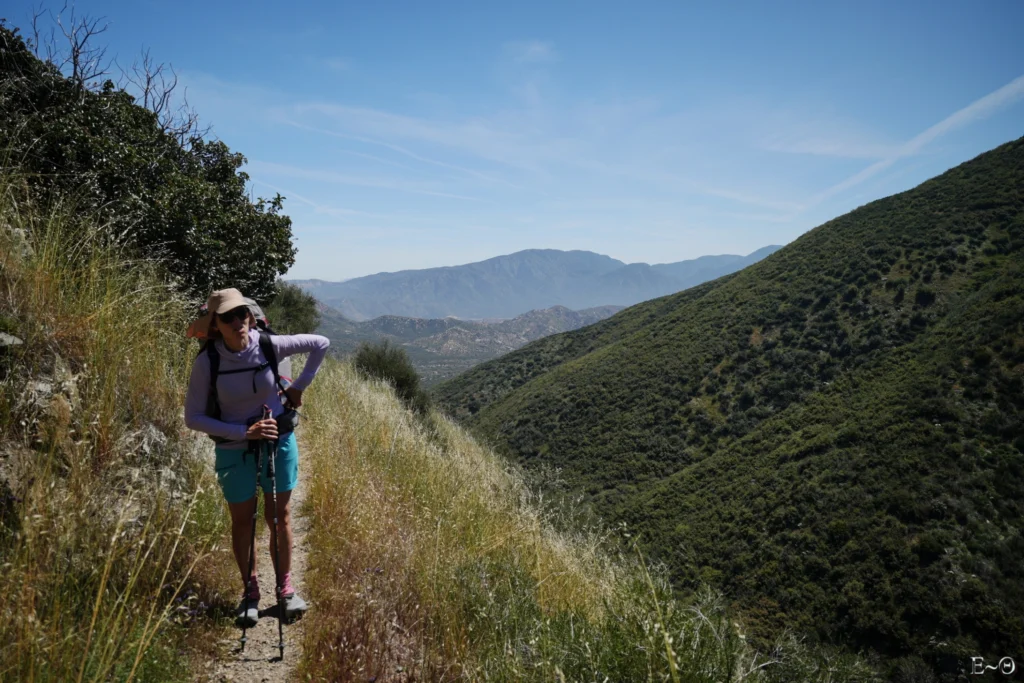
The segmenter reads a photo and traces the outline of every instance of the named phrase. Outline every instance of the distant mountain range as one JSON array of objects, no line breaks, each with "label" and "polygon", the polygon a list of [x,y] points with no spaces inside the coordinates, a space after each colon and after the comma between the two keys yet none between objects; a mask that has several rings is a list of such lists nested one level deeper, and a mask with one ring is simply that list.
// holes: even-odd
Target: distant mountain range
[{"label": "distant mountain range", "polygon": [[627,306],[676,292],[739,270],[762,259],[781,247],[772,244],[746,256],[718,255],[667,264],[627,263],[588,251],[565,251],[546,249],[527,250],[464,265],[376,274],[340,282],[317,280],[295,280],[291,281],[351,321],[364,321],[387,315],[424,319],[443,319],[452,316],[463,319],[509,319],[529,311],[561,306],[571,310],[580,310],[609,305]]},{"label": "distant mountain range", "polygon": [[355,350],[360,343],[388,340],[406,348],[412,362],[427,385],[449,378],[482,362],[516,349],[532,341],[557,333],[574,330],[598,322],[621,310],[622,306],[605,306],[577,311],[558,306],[547,309],[530,311],[513,319],[496,322],[473,322],[455,318],[425,319],[391,316],[381,316],[368,321],[358,322],[349,320],[328,306],[321,304],[321,324],[318,331],[332,340],[332,348],[343,353]]}]

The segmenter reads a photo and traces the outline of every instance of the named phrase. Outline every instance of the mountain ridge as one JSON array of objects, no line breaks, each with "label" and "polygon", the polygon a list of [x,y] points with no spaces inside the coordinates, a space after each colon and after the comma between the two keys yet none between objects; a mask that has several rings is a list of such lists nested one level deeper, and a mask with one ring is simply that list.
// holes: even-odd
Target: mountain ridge
[{"label": "mountain ridge", "polygon": [[720,255],[667,264],[625,263],[604,255],[578,250],[529,249],[463,265],[373,274],[336,283],[320,280],[289,280],[350,319],[359,322],[385,315],[439,319],[453,316],[464,319],[512,318],[525,312],[560,305],[575,311],[606,305],[627,305],[684,289],[692,284],[732,272],[752,263],[779,247],[769,245],[746,256]]}]

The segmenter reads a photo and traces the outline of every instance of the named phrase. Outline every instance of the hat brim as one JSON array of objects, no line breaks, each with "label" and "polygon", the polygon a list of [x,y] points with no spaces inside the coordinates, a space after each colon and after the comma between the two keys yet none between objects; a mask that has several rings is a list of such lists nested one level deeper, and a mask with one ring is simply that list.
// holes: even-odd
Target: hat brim
[{"label": "hat brim", "polygon": [[208,336],[210,324],[212,320],[212,314],[207,313],[190,324],[185,335],[189,338],[206,339]]}]

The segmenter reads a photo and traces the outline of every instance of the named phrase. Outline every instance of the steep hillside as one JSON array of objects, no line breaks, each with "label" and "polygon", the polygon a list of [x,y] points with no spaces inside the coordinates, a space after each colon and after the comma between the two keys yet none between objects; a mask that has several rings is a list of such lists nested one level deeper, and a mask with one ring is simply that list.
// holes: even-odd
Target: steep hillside
[{"label": "steep hillside", "polygon": [[460,355],[471,354],[491,358],[521,347],[527,343],[557,333],[574,330],[594,323],[608,317],[622,308],[618,306],[606,306],[577,311],[572,311],[564,307],[558,306],[547,309],[530,311],[513,319],[497,323],[453,326],[441,333],[412,340],[409,345],[448,355]]},{"label": "steep hillside", "polygon": [[293,282],[351,320],[361,321],[385,315],[419,318],[443,318],[451,316],[467,319],[510,318],[528,311],[559,305],[575,310],[605,305],[628,305],[681,290],[688,286],[741,269],[779,247],[766,247],[748,256],[707,256],[690,261],[652,266],[641,263],[627,265],[609,257],[585,251],[527,250],[466,265],[378,274],[335,283],[318,280],[297,280]]},{"label": "steep hillside", "polygon": [[524,463],[557,465],[611,521],[625,521],[640,532],[651,552],[669,564],[676,585],[685,588],[707,579],[734,595],[762,637],[788,623],[816,629],[820,638],[878,651],[895,667],[920,659],[949,679],[971,655],[1021,651],[1024,646],[1024,572],[1021,567],[1024,518],[1024,326],[1024,140],[1016,140],[900,195],[879,200],[823,225],[747,270],[672,296],[641,304],[581,331],[546,338],[438,387],[439,401]]},{"label": "steep hillside", "polygon": [[352,366],[327,359],[309,391],[305,425],[300,433],[308,491],[310,548],[307,578],[313,608],[305,618],[304,651],[296,679],[324,681],[482,681],[511,683],[565,681],[685,681],[689,683],[874,683],[879,680],[861,659],[829,648],[809,648],[796,637],[781,640],[769,650],[759,650],[746,639],[741,622],[714,591],[705,590],[693,599],[675,600],[661,567],[649,567],[633,552],[622,554],[609,533],[577,525],[532,491],[520,472],[435,411],[414,416],[384,383],[364,380]]},{"label": "steep hillside", "polygon": [[107,236],[105,224],[78,206],[32,207],[23,178],[0,174],[0,596],[0,681],[194,681],[197,661],[209,661],[235,594],[236,570],[223,549],[229,524],[205,444],[182,425],[181,407],[194,350],[181,333],[195,307],[169,287],[151,260],[133,260]]},{"label": "steep hillside", "polygon": [[400,343],[436,336],[454,328],[476,329],[483,326],[478,323],[451,318],[439,319],[408,318],[399,316],[383,316],[367,321],[357,322],[347,318],[338,311],[320,302],[319,307],[321,319],[317,332],[330,338],[336,343],[335,350],[348,351],[353,350],[363,341],[371,342],[386,339]]},{"label": "steep hillside", "polygon": [[456,328],[477,327],[471,322],[464,321],[454,318],[432,319],[409,318],[389,315],[375,318],[362,324],[365,329],[405,341],[410,341],[442,334],[451,329]]}]

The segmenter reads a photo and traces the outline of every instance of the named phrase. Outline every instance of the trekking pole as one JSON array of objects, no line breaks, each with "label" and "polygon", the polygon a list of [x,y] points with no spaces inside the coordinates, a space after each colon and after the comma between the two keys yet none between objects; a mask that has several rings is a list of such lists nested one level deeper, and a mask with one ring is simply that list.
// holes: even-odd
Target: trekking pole
[{"label": "trekking pole", "polygon": [[[246,613],[248,610],[248,601],[251,594],[252,580],[255,558],[255,545],[256,529],[258,513],[258,495],[260,487],[260,478],[262,466],[262,448],[260,447],[255,449],[255,456],[257,472],[256,477],[256,485],[253,500],[254,506],[252,523],[251,540],[249,548],[248,572],[246,580],[246,590],[244,603]],[[242,619],[242,634],[240,644],[240,652],[243,651],[247,641],[247,619]]]},{"label": "trekking pole", "polygon": [[[274,545],[273,552],[275,579],[275,586],[278,608],[279,634],[279,647],[280,657],[283,661],[284,650],[283,627],[285,605],[280,582],[280,571],[278,515],[276,492],[276,482],[275,461],[278,441],[274,439],[263,446],[269,450],[269,466],[268,473],[271,483],[271,504],[273,508],[273,521],[272,536]],[[272,413],[268,405],[263,405],[263,420],[272,419]]]}]

